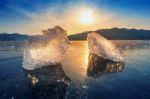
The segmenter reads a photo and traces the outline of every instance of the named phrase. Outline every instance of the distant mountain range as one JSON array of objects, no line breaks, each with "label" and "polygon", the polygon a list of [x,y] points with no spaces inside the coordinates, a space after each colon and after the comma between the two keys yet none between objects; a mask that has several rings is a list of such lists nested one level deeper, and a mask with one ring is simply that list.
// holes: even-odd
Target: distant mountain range
[{"label": "distant mountain range", "polygon": [[[141,29],[139,30],[135,29],[131,29],[121,28],[122,29],[117,28],[114,28],[110,29],[101,29],[94,31],[97,32],[99,34],[100,34],[108,39],[113,40],[150,40],[150,30],[145,30]],[[78,34],[70,35],[67,37],[71,40],[86,40],[86,38],[87,34],[91,32],[92,31],[85,31],[87,32],[78,33]]]},{"label": "distant mountain range", "polygon": [[[114,28],[110,29],[101,29],[94,31],[100,34],[108,39],[113,40],[150,40],[150,30],[145,30],[141,29],[139,30],[135,29],[131,29],[121,28],[122,29],[117,28]],[[10,34],[8,33],[0,33],[0,41],[23,41],[27,40],[32,36],[26,35],[25,35],[17,33]],[[67,37],[71,40],[86,40],[86,38],[87,34],[91,32],[92,31],[86,31],[84,32],[72,35],[70,35]]]},{"label": "distant mountain range", "polygon": [[23,41],[28,40],[29,36],[27,35],[25,35],[17,33],[10,34],[6,33],[1,33],[0,36],[0,41]]}]

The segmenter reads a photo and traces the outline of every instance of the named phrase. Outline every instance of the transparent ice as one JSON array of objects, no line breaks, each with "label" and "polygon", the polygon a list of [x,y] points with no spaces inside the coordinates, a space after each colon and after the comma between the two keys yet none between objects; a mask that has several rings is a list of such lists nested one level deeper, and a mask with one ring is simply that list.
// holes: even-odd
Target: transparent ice
[{"label": "transparent ice", "polygon": [[89,33],[87,37],[89,49],[90,49],[90,53],[92,53],[102,57],[106,59],[109,59],[115,61],[123,61],[123,58],[120,52],[113,43],[108,40],[99,34],[95,33],[97,32],[91,32],[93,33]]},{"label": "transparent ice", "polygon": [[43,35],[40,35],[32,36],[29,41],[25,49],[24,48],[23,63],[23,68],[29,70],[33,70],[37,68],[41,68],[45,66],[52,65],[54,65],[59,64],[61,59],[63,55],[67,49],[69,45],[69,40],[68,42],[66,31],[61,28],[58,26],[55,27],[51,29],[45,30],[43,31]]}]

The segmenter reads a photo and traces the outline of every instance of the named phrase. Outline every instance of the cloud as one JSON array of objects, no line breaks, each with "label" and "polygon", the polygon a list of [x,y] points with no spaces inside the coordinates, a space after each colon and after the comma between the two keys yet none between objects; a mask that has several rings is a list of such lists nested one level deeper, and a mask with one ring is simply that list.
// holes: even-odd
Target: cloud
[{"label": "cloud", "polygon": [[[42,6],[38,6],[41,10],[33,12],[31,11],[29,11],[24,8],[17,5],[15,7],[8,5],[9,7],[10,8],[20,14],[25,17],[25,20],[24,20],[17,22],[12,22],[14,23],[10,26],[1,28],[2,31],[6,30],[12,32],[18,32],[32,35],[36,34],[40,34],[43,29],[45,29],[53,27],[56,25],[58,25],[62,27],[68,31],[68,34],[78,33],[84,31],[89,30],[93,30],[97,29],[101,27],[100,24],[110,19],[111,19],[112,14],[109,13],[109,14],[103,10],[103,11],[98,9],[97,7],[79,3],[76,4],[71,2],[72,3],[69,3],[64,6],[63,6],[59,4],[55,5],[54,3],[52,6],[48,6],[44,8]],[[94,12],[95,20],[96,20],[95,24],[94,24],[90,26],[85,26],[79,23],[79,18],[78,20],[79,14],[79,12],[82,11],[84,12],[84,9],[90,9]]]},{"label": "cloud", "polygon": [[[7,11],[3,12],[2,13],[0,9],[0,14],[2,14],[7,17],[7,21],[2,19],[6,17],[1,18],[2,22],[0,24],[0,32],[11,32],[9,33],[15,32],[33,35],[36,34],[40,34],[43,29],[45,29],[53,27],[56,25],[58,25],[62,27],[68,31],[68,34],[72,34],[77,33],[84,31],[94,30],[102,28],[122,27],[143,28],[149,28],[150,24],[146,22],[148,22],[148,18],[146,19],[141,18],[139,19],[135,19],[135,17],[131,17],[131,15],[123,15],[117,11],[115,12],[110,9],[101,8],[99,4],[95,4],[94,2],[90,2],[90,0],[82,0],[74,1],[72,0],[68,2],[63,3],[53,2],[50,3],[46,2],[47,3],[36,2],[36,3],[32,1],[30,2],[19,0],[16,0],[24,5],[19,4],[15,2],[11,2],[5,6],[9,9],[14,13],[8,13]],[[95,22],[94,24],[87,26],[79,23],[79,12],[84,12],[85,9],[89,9],[93,11],[94,18]],[[27,4],[28,5],[30,3],[30,5],[25,7],[26,2]],[[7,16],[11,16],[8,19]],[[105,0],[101,0],[101,2],[103,1]]]}]

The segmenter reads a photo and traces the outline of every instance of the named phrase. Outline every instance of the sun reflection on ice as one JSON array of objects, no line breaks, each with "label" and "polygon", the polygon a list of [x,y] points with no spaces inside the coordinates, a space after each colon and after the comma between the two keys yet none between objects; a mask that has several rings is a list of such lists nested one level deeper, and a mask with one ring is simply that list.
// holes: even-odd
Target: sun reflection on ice
[{"label": "sun reflection on ice", "polygon": [[87,69],[88,63],[89,49],[88,51],[87,45],[85,49],[87,50],[85,50],[83,55],[84,61],[84,68]]}]

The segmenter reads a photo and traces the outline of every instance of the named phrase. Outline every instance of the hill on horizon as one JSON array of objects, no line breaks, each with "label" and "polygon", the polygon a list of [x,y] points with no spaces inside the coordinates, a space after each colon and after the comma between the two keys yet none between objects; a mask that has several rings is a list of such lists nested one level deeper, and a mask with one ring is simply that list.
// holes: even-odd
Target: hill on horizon
[{"label": "hill on horizon", "polygon": [[23,41],[28,40],[29,36],[27,35],[16,33],[11,34],[5,33],[1,33],[0,36],[0,41]]},{"label": "hill on horizon", "polygon": [[[150,40],[150,30],[138,29],[140,30],[134,29],[118,28],[114,28],[110,29],[100,29],[93,32],[96,32],[101,35],[110,40]],[[76,34],[70,35],[67,37],[71,40],[86,40],[87,34],[93,31],[87,31],[85,32],[80,33]]]},{"label": "hill on horizon", "polygon": [[[100,29],[93,32],[96,32],[101,35],[110,40],[150,40],[150,30],[138,29],[140,30],[134,29],[118,28],[114,28],[110,29]],[[0,41],[25,41],[29,39],[31,36],[32,38],[32,35],[28,35],[16,33],[11,34],[7,33],[0,33]],[[87,34],[93,31],[86,31],[81,33],[70,35],[68,36],[69,40],[86,40]]]}]

